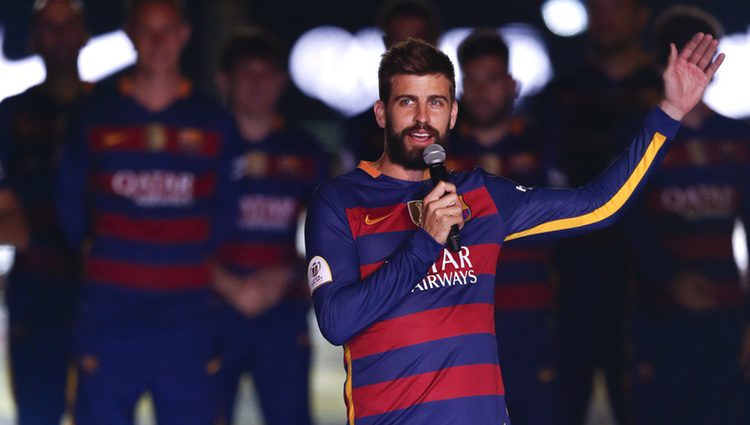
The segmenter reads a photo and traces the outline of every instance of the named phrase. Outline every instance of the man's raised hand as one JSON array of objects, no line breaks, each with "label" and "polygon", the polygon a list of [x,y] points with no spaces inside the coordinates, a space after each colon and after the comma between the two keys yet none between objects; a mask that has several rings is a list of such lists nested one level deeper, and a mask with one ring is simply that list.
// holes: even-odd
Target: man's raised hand
[{"label": "man's raised hand", "polygon": [[697,32],[678,54],[675,44],[670,44],[670,53],[667,67],[663,74],[665,97],[659,105],[668,115],[677,120],[681,120],[687,113],[695,107],[702,98],[706,88],[725,57],[723,53],[718,55],[715,60],[713,58],[718,46],[718,41],[710,35]]}]

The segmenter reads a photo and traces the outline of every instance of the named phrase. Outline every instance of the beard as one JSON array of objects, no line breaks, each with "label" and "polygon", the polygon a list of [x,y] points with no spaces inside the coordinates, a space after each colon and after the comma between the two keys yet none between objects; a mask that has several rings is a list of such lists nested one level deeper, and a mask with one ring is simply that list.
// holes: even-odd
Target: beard
[{"label": "beard", "polygon": [[411,133],[420,130],[429,133],[435,143],[445,147],[449,128],[445,129],[443,137],[438,130],[426,124],[412,126],[405,129],[398,133],[393,129],[392,122],[386,118],[386,127],[385,131],[386,143],[386,154],[391,162],[399,165],[408,170],[425,170],[428,165],[424,162],[423,155],[424,148],[414,148],[410,150],[407,147],[405,138]]}]

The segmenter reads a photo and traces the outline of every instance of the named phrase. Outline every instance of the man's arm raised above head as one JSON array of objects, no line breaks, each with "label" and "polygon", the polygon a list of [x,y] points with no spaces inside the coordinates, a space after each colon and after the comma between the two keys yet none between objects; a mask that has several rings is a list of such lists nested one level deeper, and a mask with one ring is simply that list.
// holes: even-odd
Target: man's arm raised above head
[{"label": "man's arm raised above head", "polygon": [[487,183],[498,205],[506,225],[506,240],[539,235],[567,235],[606,226],[614,220],[627,202],[637,192],[666,154],[667,148],[679,126],[679,120],[698,104],[710,80],[724,59],[723,54],[712,60],[718,44],[711,36],[700,34],[695,35],[679,54],[673,46],[668,66],[664,73],[665,97],[661,104],[647,118],[642,129],[636,136],[628,149],[606,170],[590,183],[575,189],[557,189],[509,190],[507,182],[488,176]]}]

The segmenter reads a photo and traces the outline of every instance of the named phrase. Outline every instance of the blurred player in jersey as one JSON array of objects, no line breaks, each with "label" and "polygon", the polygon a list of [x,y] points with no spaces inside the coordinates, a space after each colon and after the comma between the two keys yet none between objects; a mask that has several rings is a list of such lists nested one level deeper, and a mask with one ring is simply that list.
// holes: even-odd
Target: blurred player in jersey
[{"label": "blurred player in jersey", "polygon": [[[347,378],[344,391],[349,425],[382,423],[415,425],[441,423],[464,425],[510,423],[505,406],[505,392],[499,365],[493,308],[496,266],[503,242],[528,237],[560,236],[608,225],[662,159],[683,115],[697,104],[711,77],[723,60],[723,54],[712,61],[718,43],[710,37],[698,33],[679,54],[674,47],[664,77],[665,97],[650,114],[627,151],[596,179],[578,189],[529,188],[479,169],[456,173],[432,186],[422,155],[429,144],[443,145],[458,116],[453,65],[446,55],[428,43],[412,39],[396,44],[383,56],[378,73],[380,97],[373,107],[378,125],[384,129],[384,155],[375,162],[361,162],[356,170],[323,183],[313,196],[307,218],[306,231],[308,281],[321,334],[334,344],[343,345]],[[446,242],[453,226],[460,228],[461,247],[446,249]]]},{"label": "blurred player in jersey", "polygon": [[76,425],[133,424],[134,404],[145,391],[151,395],[159,425],[211,425],[217,413],[220,336],[217,331],[218,300],[212,296],[210,261],[227,219],[221,215],[230,211],[232,199],[229,164],[240,137],[230,116],[218,105],[192,92],[191,83],[180,74],[179,57],[190,35],[190,26],[184,19],[182,4],[176,0],[134,0],[128,9],[125,28],[138,54],[134,70],[120,79],[116,90],[98,93],[76,119],[63,155],[58,192],[59,212],[70,242],[79,247],[86,243],[85,278],[77,335],[77,385],[74,415]]},{"label": "blurred player in jersey", "polygon": [[[15,261],[8,277],[6,297],[9,313],[9,340],[12,387],[19,425],[36,424],[59,424],[65,407],[65,391],[69,365],[72,358],[72,324],[79,293],[79,273],[80,259],[76,251],[68,247],[54,212],[54,186],[65,126],[71,111],[87,91],[79,76],[77,62],[79,52],[87,40],[82,5],[78,0],[49,0],[35,2],[33,22],[33,47],[45,63],[46,79],[22,94],[5,100],[0,106],[0,156],[2,160],[2,184],[4,189],[0,198],[0,237],[16,247]],[[19,224],[13,212],[20,210],[26,225]]]},{"label": "blurred player in jersey", "polygon": [[247,372],[252,376],[266,425],[310,424],[309,387],[310,345],[307,320],[310,302],[302,271],[304,266],[295,246],[299,219],[314,188],[327,176],[329,164],[324,151],[313,137],[295,124],[287,122],[277,113],[277,103],[288,82],[285,47],[276,37],[259,28],[246,28],[235,32],[225,43],[220,60],[219,86],[237,122],[244,142],[241,154],[232,162],[232,178],[239,183],[239,197],[233,208],[231,236],[221,248],[217,259],[220,265],[215,278],[215,288],[228,301],[224,326],[229,332],[223,374],[226,378],[224,420],[230,424],[240,377]]},{"label": "blurred player in jersey", "polygon": [[[747,342],[749,298],[738,271],[733,254],[733,231],[737,222],[750,226],[750,125],[722,116],[701,102],[686,115],[675,146],[649,184],[636,208],[630,213],[628,233],[632,241],[638,268],[633,328],[632,408],[635,424],[740,424],[739,410],[743,401],[740,396],[743,366],[747,370],[750,353],[742,351],[743,331]],[[705,11],[693,7],[677,6],[664,11],[656,20],[654,33],[656,59],[663,68],[666,64],[670,40],[683,46],[698,31],[720,37],[723,31],[718,21]],[[747,246],[747,237],[740,242]]]},{"label": "blurred player in jersey", "polygon": [[[395,44],[411,37],[423,40],[435,46],[441,33],[441,20],[436,6],[430,0],[390,0],[383,3],[376,16],[376,24],[383,33],[383,41],[386,50]],[[360,160],[373,161],[380,157],[383,151],[382,136],[382,129],[376,125],[372,113],[369,109],[347,120],[345,124],[344,145],[340,159],[342,171],[349,171],[354,169]]]},{"label": "blurred player in jersey", "polygon": [[[496,272],[495,303],[495,324],[500,362],[507,388],[506,401],[514,424],[554,424],[558,420],[559,384],[557,377],[557,345],[555,339],[552,305],[552,248],[548,242],[528,242],[521,240],[504,247]],[[458,58],[463,77],[462,116],[448,143],[448,169],[468,171],[478,165],[488,172],[506,177],[526,186],[541,186],[547,183],[545,157],[541,143],[530,134],[523,118],[513,115],[513,102],[516,95],[516,84],[509,72],[509,48],[495,29],[476,30],[462,42],[458,49]]]}]

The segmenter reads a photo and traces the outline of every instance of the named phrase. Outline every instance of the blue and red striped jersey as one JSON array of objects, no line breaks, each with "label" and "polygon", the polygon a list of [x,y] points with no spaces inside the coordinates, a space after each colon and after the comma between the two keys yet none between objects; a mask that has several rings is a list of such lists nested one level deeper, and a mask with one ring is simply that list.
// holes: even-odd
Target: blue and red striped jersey
[{"label": "blue and red striped jersey", "polygon": [[457,254],[447,251],[419,226],[421,219],[421,201],[431,188],[429,180],[415,182],[398,180],[379,173],[375,168],[365,162],[356,170],[321,185],[313,197],[306,227],[308,276],[318,323],[323,335],[334,344],[343,344],[346,373],[345,394],[349,425],[454,423],[465,424],[508,423],[494,329],[494,286],[497,261],[503,241],[533,236],[560,235],[587,230],[609,224],[659,161],[679,124],[658,109],[652,112],[628,151],[594,181],[578,189],[531,189],[480,170],[450,175],[462,200],[466,224],[461,233],[463,246]]},{"label": "blue and red striped jersey", "polygon": [[127,85],[121,85],[120,91],[102,94],[82,111],[73,128],[62,160],[58,194],[61,216],[69,239],[77,246],[90,237],[90,246],[85,263],[85,278],[87,282],[141,290],[180,290],[208,288],[211,280],[208,261],[228,221],[224,216],[233,203],[232,183],[229,178],[230,159],[237,151],[239,135],[230,116],[219,106],[193,93],[186,82],[181,98],[159,112],[148,111],[127,93]]},{"label": "blue and red striped jersey", "polygon": [[[296,239],[300,214],[306,209],[313,190],[324,180],[329,177],[329,161],[325,152],[314,137],[299,127],[289,125],[279,122],[275,129],[261,141],[245,141],[243,152],[232,161],[232,179],[237,182],[237,198],[232,213],[232,232],[218,252],[217,259],[223,266],[235,273],[246,275],[264,267],[291,264],[299,262],[296,246]],[[307,299],[307,291],[303,283],[305,278],[300,275],[299,284],[290,290],[288,296],[301,296]]]},{"label": "blue and red striped jersey", "polygon": [[711,284],[709,295],[720,309],[735,309],[749,306],[747,293],[743,288],[734,255],[732,238],[736,220],[741,221],[747,229],[750,222],[750,125],[710,112],[699,129],[684,127],[677,138],[678,142],[665,158],[664,163],[646,187],[643,197],[629,215],[627,221],[632,227],[628,233],[634,244],[638,269],[638,294],[641,301],[648,303],[664,301],[660,295],[664,285],[682,273],[697,273],[706,278]]}]

